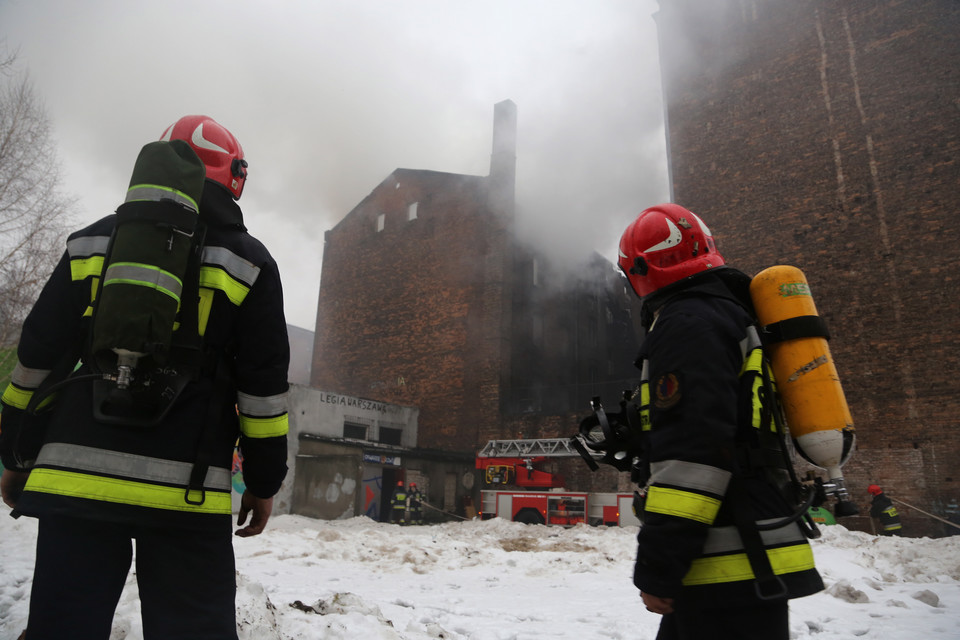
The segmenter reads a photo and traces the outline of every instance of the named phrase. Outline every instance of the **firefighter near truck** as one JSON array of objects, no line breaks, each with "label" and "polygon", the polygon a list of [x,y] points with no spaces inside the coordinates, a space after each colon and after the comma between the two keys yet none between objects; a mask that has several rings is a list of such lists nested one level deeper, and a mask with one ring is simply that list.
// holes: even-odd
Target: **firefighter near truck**
[{"label": "firefighter near truck", "polygon": [[[781,487],[796,507],[792,519],[802,523],[810,538],[820,534],[808,515],[809,507],[822,505],[831,497],[835,498],[833,509],[835,517],[855,516],[859,511],[849,496],[841,469],[855,449],[855,433],[852,419],[828,345],[829,333],[817,312],[805,275],[799,268],[780,264],[761,271],[749,282],[749,293],[757,316],[758,368],[755,384],[762,395],[776,400],[760,416],[775,439],[763,445],[781,459],[776,464],[790,479]],[[617,412],[607,414],[598,396],[591,400],[592,413],[580,423],[579,433],[570,438],[489,441],[476,456],[476,468],[483,470],[486,489],[481,491],[482,518],[499,517],[523,523],[572,526],[581,523],[619,526],[640,524],[633,506],[635,500],[642,502],[646,488],[642,482],[636,493],[590,493],[565,490],[563,477],[540,468],[548,458],[580,456],[594,472],[604,463],[634,476],[644,454],[649,418],[643,417],[650,404],[650,391],[644,381],[635,390],[625,390]],[[795,453],[827,475],[825,481],[816,470],[801,478],[794,468]]]},{"label": "firefighter near truck", "polygon": [[496,517],[527,524],[570,526],[581,524],[615,526],[639,525],[632,508],[633,493],[572,491],[565,489],[563,476],[546,471],[541,467],[551,458],[575,458],[583,455],[575,438],[543,439],[491,440],[476,455],[476,468],[483,472],[484,487],[481,491],[481,519],[488,519]]},{"label": "firefighter near truck", "polygon": [[[761,420],[769,426],[763,430],[775,434],[775,441],[768,439],[766,447],[781,457],[780,465],[790,479],[781,488],[797,506],[791,519],[801,522],[810,539],[821,535],[808,513],[809,508],[822,506],[831,497],[835,498],[833,513],[836,518],[857,515],[858,509],[850,498],[841,468],[849,459],[855,447],[855,433],[852,419],[827,342],[830,335],[818,314],[805,276],[799,268],[778,264],[762,271],[749,282],[749,292],[758,320],[758,376],[754,384],[762,394],[773,400],[771,408],[761,411]],[[636,483],[638,466],[643,462],[646,439],[650,430],[649,408],[651,401],[648,381],[642,380],[637,389],[624,391],[617,413],[607,413],[598,396],[591,400],[592,413],[580,423],[579,434],[569,440],[590,468],[596,472],[600,462],[630,473]],[[798,475],[794,466],[795,454],[820,471],[808,470],[804,478]],[[645,499],[646,483],[639,482],[638,503]],[[826,480],[819,476],[825,470]]]}]

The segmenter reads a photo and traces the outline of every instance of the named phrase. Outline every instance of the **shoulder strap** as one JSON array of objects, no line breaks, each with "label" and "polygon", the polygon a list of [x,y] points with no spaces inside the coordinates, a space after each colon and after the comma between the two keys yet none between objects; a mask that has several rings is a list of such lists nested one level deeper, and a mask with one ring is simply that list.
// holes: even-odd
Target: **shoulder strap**
[{"label": "shoulder strap", "polygon": [[181,352],[181,356],[187,360],[187,364],[195,376],[202,363],[202,347],[203,341],[200,333],[199,318],[199,304],[200,300],[199,287],[202,259],[207,229],[206,225],[202,221],[197,223],[191,248],[191,252],[181,298],[183,302],[180,310],[179,321],[180,327],[173,335],[173,341],[172,348]]},{"label": "shoulder strap", "polygon": [[185,502],[192,505],[199,505],[205,502],[205,494],[204,481],[208,472],[218,429],[222,415],[226,397],[232,378],[230,367],[225,357],[221,357],[216,361],[212,390],[208,400],[206,421],[205,420],[189,482],[184,495]]},{"label": "shoulder strap", "polygon": [[739,474],[734,474],[730,482],[728,493],[736,525],[752,570],[755,576],[754,588],[759,599],[763,601],[776,600],[786,598],[788,591],[783,579],[775,574],[766,551],[749,502],[749,495]]}]

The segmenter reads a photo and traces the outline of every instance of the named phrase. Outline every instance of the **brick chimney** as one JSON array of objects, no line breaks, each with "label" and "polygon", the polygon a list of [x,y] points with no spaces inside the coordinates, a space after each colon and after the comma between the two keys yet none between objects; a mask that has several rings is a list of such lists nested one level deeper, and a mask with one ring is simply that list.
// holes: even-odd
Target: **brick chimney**
[{"label": "brick chimney", "polygon": [[514,211],[516,175],[517,106],[510,100],[505,100],[494,105],[493,140],[489,178],[491,182],[490,196],[491,202],[499,212],[512,216]]}]

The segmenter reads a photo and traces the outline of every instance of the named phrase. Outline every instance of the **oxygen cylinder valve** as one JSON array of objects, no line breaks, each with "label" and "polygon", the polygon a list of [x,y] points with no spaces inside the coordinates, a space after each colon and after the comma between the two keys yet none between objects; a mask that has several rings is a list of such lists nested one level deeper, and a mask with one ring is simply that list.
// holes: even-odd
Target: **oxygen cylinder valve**
[{"label": "oxygen cylinder valve", "polygon": [[133,371],[136,367],[139,360],[146,353],[136,352],[120,348],[116,348],[112,350],[117,354],[117,372],[116,381],[118,389],[128,389],[134,378]]},{"label": "oxygen cylinder valve", "polygon": [[851,500],[846,488],[842,477],[833,479],[830,481],[835,487],[833,492],[837,497],[837,503],[834,509],[834,516],[841,517],[857,515],[859,510],[855,503]]},{"label": "oxygen cylinder valve", "polygon": [[857,515],[859,510],[855,503],[851,500],[842,477],[833,477],[824,483],[818,479],[815,481],[820,485],[820,489],[824,496],[828,495],[835,496],[837,500],[837,504],[834,508],[834,516],[841,517]]}]

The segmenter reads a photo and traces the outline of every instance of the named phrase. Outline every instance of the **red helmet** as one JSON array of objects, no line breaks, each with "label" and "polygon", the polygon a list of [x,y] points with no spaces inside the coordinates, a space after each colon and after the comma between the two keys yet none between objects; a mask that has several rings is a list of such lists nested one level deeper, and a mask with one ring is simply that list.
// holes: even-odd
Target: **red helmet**
[{"label": "red helmet", "polygon": [[689,276],[724,265],[725,261],[717,250],[711,231],[697,215],[678,205],[667,203],[646,209],[627,227],[620,240],[618,265],[624,272],[638,296],[642,298]]},{"label": "red helmet", "polygon": [[187,141],[206,166],[206,177],[226,187],[236,200],[241,197],[247,174],[247,164],[239,141],[225,128],[210,117],[201,115],[193,115],[183,117],[166,129],[161,137],[162,142],[177,139]]},{"label": "red helmet", "polygon": [[872,484],[868,486],[867,490],[870,494],[875,496],[883,493],[881,487],[875,484]]}]

